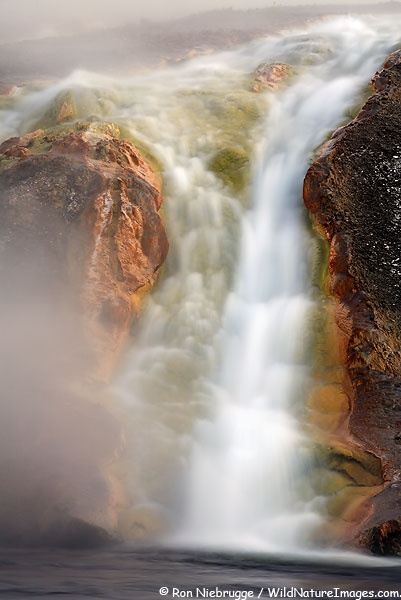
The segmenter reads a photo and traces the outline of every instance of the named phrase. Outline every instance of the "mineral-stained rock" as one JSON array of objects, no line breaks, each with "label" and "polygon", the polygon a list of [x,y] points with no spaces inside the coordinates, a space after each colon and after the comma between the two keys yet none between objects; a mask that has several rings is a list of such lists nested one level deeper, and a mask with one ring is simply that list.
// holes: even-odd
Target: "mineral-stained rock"
[{"label": "mineral-stained rock", "polygon": [[254,82],[251,89],[255,92],[259,92],[265,89],[276,91],[280,86],[288,77],[293,72],[289,65],[282,63],[261,63],[256,69],[254,73]]},{"label": "mineral-stained rock", "polygon": [[77,132],[62,128],[34,132],[23,137],[8,140],[0,146],[0,231],[2,242],[0,250],[0,264],[7,267],[13,282],[9,281],[9,294],[32,293],[40,281],[54,292],[67,293],[82,305],[88,335],[97,355],[98,372],[107,376],[107,366],[118,353],[127,334],[129,322],[139,305],[141,288],[153,283],[155,275],[165,259],[168,247],[164,226],[158,214],[161,201],[159,181],[132,145],[115,137],[116,127],[92,124],[79,126]]},{"label": "mineral-stained rock", "polygon": [[114,466],[123,446],[121,424],[114,415],[111,400],[104,386],[127,337],[131,320],[139,310],[143,294],[153,282],[166,256],[168,245],[164,227],[158,213],[161,201],[158,178],[131,144],[117,138],[117,129],[111,125],[75,123],[5,141],[0,147],[0,375],[2,389],[0,432],[0,478],[2,485],[0,508],[0,544],[87,546],[108,543],[116,532],[119,511],[126,499]]},{"label": "mineral-stained rock", "polygon": [[374,76],[373,83],[376,92],[366,103],[356,118],[347,126],[338,130],[324,147],[320,157],[310,168],[305,179],[304,192],[305,203],[330,242],[330,257],[329,261],[331,290],[337,306],[337,323],[348,371],[350,403],[349,430],[355,442],[381,459],[385,488],[372,499],[369,518],[360,525],[361,541],[375,552],[399,554],[401,509],[399,482],[401,475],[401,446],[399,442],[401,424],[401,51],[391,55],[381,71]]},{"label": "mineral-stained rock", "polygon": [[209,167],[216,175],[220,179],[235,192],[241,191],[249,181],[249,157],[245,150],[241,147],[232,146],[223,148],[217,151],[211,159],[209,163]]}]

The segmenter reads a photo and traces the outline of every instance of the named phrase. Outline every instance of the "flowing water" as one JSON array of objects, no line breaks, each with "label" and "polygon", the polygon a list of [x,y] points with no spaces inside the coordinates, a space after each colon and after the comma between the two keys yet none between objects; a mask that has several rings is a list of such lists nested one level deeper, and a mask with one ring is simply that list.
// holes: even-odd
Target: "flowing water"
[{"label": "flowing water", "polygon": [[[22,134],[36,126],[60,91],[73,90],[82,119],[94,115],[116,123],[152,152],[163,172],[166,222],[171,248],[157,288],[151,296],[113,388],[117,406],[115,411],[125,428],[124,482],[130,500],[121,512],[119,530],[125,537],[150,539],[157,544],[238,552],[250,551],[284,553],[300,551],[313,541],[313,532],[324,520],[320,500],[312,497],[306,477],[311,456],[304,409],[312,363],[306,322],[314,302],[311,289],[311,258],[313,244],[302,204],[302,181],[313,153],[333,129],[347,121],[369,79],[398,40],[397,24],[389,18],[374,21],[346,17],[325,20],[302,32],[289,32],[253,42],[237,50],[193,60],[180,66],[133,78],[116,79],[81,71],[52,86],[22,89],[0,113],[0,139]],[[281,62],[291,65],[291,75],[276,92],[250,93],[251,73],[261,62]],[[223,148],[239,159],[235,173],[215,168]],[[137,597],[102,594],[83,597]]]},{"label": "flowing water", "polygon": [[[185,82],[175,82],[173,107],[164,100],[157,107],[169,124],[158,127],[157,146],[169,184],[166,210],[172,252],[164,279],[153,297],[119,383],[119,391],[134,420],[131,437],[134,468],[132,519],[158,536],[165,527],[167,541],[191,546],[288,551],[303,546],[321,520],[316,504],[304,482],[310,455],[307,436],[299,423],[307,391],[310,362],[305,322],[312,303],[310,292],[310,243],[302,207],[302,180],[314,149],[345,117],[347,109],[357,101],[361,89],[396,39],[386,33],[383,37],[367,25],[349,18],[325,23],[309,33],[258,41],[239,52],[196,62],[184,71]],[[210,109],[210,89],[219,90],[223,84],[241,86],[239,70],[246,73],[267,57],[269,61],[280,61],[294,65],[294,74],[281,91],[267,95],[258,124],[246,131],[252,142],[253,171],[248,206],[232,195],[207,171],[207,160],[214,143],[225,144],[227,133],[201,113]],[[203,94],[195,116],[191,103],[184,102],[185,111],[178,120],[175,113],[182,85],[188,86],[186,99],[193,101],[194,74]],[[229,119],[231,95],[224,93]],[[196,141],[193,136],[194,126],[200,130]],[[241,144],[240,122],[236,141]]]}]

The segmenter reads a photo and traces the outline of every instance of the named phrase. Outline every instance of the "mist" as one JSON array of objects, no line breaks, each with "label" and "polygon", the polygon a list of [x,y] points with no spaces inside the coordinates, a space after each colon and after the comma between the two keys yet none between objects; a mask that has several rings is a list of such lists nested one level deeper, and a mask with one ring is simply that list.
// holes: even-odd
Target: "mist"
[{"label": "mist", "polygon": [[114,529],[116,524],[113,513],[110,484],[104,469],[119,445],[119,427],[110,414],[79,390],[79,377],[85,377],[83,367],[88,358],[82,350],[82,339],[79,333],[77,316],[37,294],[35,298],[9,306],[2,298],[0,326],[2,333],[0,346],[1,364],[0,371],[2,384],[0,454],[1,501],[0,506],[0,537],[2,544],[35,545],[44,543],[69,545],[68,540],[76,537],[76,525],[85,522],[110,530]]},{"label": "mist", "polygon": [[136,2],[128,0],[116,0],[112,2],[108,0],[72,0],[67,3],[57,3],[51,0],[15,0],[12,4],[7,0],[0,0],[1,17],[0,24],[0,35],[3,42],[18,39],[32,39],[64,34],[78,33],[106,27],[111,27],[138,22],[144,19],[155,21],[167,20],[207,11],[222,9],[248,10],[257,8],[295,6],[310,5],[318,7],[327,5],[344,6],[346,10],[354,5],[373,4],[381,4],[385,0],[355,0],[335,3],[331,0],[220,0],[172,0],[167,4],[159,0],[152,0]]},{"label": "mist", "polygon": [[121,426],[104,405],[104,385],[95,380],[96,357],[88,335],[82,301],[82,283],[73,264],[72,246],[79,261],[84,261],[84,234],[74,225],[70,226],[57,210],[57,187],[61,187],[63,174],[57,181],[53,176],[52,187],[46,183],[50,174],[42,172],[35,178],[26,163],[16,176],[11,168],[0,176],[0,196],[2,205],[0,261],[0,375],[2,386],[0,405],[0,472],[1,490],[0,513],[0,539],[2,544],[19,545],[86,545],[90,542],[100,541],[116,528],[117,520],[118,487],[111,474],[111,467],[121,445]]}]

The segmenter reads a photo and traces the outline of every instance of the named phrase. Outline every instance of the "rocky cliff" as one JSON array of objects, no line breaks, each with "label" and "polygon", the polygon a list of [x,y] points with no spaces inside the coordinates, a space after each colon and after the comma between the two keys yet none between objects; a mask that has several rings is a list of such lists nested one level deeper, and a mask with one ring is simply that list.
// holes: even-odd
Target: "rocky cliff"
[{"label": "rocky cliff", "polygon": [[35,544],[90,545],[109,540],[108,532],[116,531],[119,510],[124,494],[113,467],[123,444],[121,426],[110,408],[103,382],[107,380],[128,336],[130,324],[139,311],[144,293],[153,283],[168,250],[166,233],[158,212],[161,202],[159,179],[131,143],[121,140],[117,128],[107,124],[78,122],[35,132],[5,141],[0,147],[0,371],[2,385],[2,420],[0,426],[0,478],[2,482],[2,498],[0,506],[0,538],[2,544]]},{"label": "rocky cliff", "polygon": [[110,125],[91,124],[78,126],[75,132],[62,127],[39,131],[8,140],[0,146],[0,178],[1,214],[0,231],[3,242],[0,252],[0,262],[9,272],[9,293],[18,295],[23,288],[25,295],[48,285],[50,293],[67,294],[84,315],[84,325],[96,354],[97,370],[102,379],[107,375],[108,367],[120,351],[131,320],[138,312],[143,288],[152,284],[167,254],[168,244],[164,227],[158,212],[161,204],[160,183],[150,167],[130,143],[118,139],[118,129]]},{"label": "rocky cliff", "polygon": [[380,459],[385,484],[370,500],[357,527],[356,540],[378,553],[401,553],[401,51],[391,55],[380,72],[375,75],[373,81],[375,92],[351,123],[335,132],[307,173],[304,186],[304,200],[314,219],[330,244],[329,270],[331,294],[335,301],[335,313],[338,330],[338,342],[347,371],[343,384],[349,403],[348,432],[342,432],[343,437]]}]

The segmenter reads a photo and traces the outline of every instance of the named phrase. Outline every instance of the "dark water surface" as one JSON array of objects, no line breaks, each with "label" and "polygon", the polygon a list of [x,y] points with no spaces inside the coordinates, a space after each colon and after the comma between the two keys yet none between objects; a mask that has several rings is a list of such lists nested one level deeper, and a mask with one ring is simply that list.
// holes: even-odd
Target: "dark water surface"
[{"label": "dark water surface", "polygon": [[0,550],[0,597],[4,599],[23,598],[45,599],[66,598],[77,600],[92,599],[125,600],[142,600],[181,597],[204,598],[243,598],[296,597],[306,598],[323,597],[320,590],[326,590],[333,597],[369,598],[392,597],[401,597],[401,562],[391,560],[363,566],[363,561],[351,558],[325,557],[322,561],[305,557],[285,558],[262,556],[188,552],[162,549],[133,549],[126,546],[120,546],[101,551],[29,550]]}]

